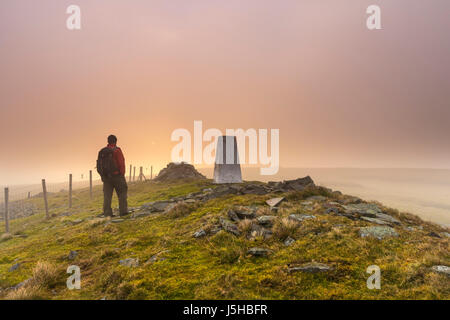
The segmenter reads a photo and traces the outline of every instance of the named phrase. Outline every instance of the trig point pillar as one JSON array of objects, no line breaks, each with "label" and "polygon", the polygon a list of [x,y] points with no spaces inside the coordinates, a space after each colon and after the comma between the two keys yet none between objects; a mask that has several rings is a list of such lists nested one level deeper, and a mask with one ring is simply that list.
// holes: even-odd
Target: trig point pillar
[{"label": "trig point pillar", "polygon": [[214,183],[222,184],[225,183],[242,183],[242,177],[237,145],[237,140],[235,136],[222,136],[217,138],[216,158],[214,172]]}]

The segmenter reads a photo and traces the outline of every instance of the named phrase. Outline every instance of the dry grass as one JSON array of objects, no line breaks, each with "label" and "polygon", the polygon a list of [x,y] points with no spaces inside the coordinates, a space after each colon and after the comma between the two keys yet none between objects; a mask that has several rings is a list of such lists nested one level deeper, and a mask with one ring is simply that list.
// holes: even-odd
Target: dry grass
[{"label": "dry grass", "polygon": [[240,221],[239,220],[238,227],[239,231],[244,234],[248,234],[252,229],[253,224],[255,223],[254,220],[245,219]]},{"label": "dry grass", "polygon": [[286,239],[288,236],[293,237],[295,234],[299,226],[299,223],[288,218],[281,218],[283,219],[276,220],[273,227],[273,233],[274,237],[275,237],[282,240]]},{"label": "dry grass", "polygon": [[39,286],[31,285],[27,285],[25,286],[20,288],[12,291],[7,295],[6,299],[11,300],[39,300],[44,299],[44,295],[43,290]]},{"label": "dry grass", "polygon": [[57,284],[58,280],[59,272],[57,268],[52,264],[44,261],[39,261],[33,269],[33,275],[31,279],[22,287],[12,291],[7,295],[7,299],[16,300],[36,300],[45,298],[45,290],[52,288]]},{"label": "dry grass", "polygon": [[59,273],[57,268],[53,264],[43,261],[39,261],[36,265],[33,270],[33,276],[30,282],[33,285],[44,288],[51,288],[55,286],[58,278]]},{"label": "dry grass", "polygon": [[183,217],[188,215],[194,211],[199,208],[199,204],[195,203],[182,203],[184,202],[176,204],[172,209],[170,209],[166,216],[170,217],[171,218],[178,218]]},{"label": "dry grass", "polygon": [[11,239],[14,237],[9,233],[4,233],[0,238],[0,242],[6,241]]}]

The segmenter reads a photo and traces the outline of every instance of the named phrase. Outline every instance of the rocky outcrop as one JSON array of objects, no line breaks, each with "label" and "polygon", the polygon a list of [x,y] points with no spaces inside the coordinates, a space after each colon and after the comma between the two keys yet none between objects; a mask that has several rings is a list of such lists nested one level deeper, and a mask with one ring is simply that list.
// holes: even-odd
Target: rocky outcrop
[{"label": "rocky outcrop", "polygon": [[158,175],[153,181],[168,182],[182,180],[187,180],[206,179],[206,177],[200,173],[195,169],[193,165],[182,162],[183,163],[169,163],[166,168],[162,169]]}]

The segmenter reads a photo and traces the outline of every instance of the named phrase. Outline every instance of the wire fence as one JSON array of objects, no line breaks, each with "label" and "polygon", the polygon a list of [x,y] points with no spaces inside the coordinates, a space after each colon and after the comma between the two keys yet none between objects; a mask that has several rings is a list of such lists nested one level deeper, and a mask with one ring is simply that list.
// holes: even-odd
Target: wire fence
[{"label": "wire fence", "polygon": [[[0,221],[2,221],[6,232],[9,232],[9,220],[12,220],[33,215],[44,210],[48,218],[52,210],[57,209],[70,209],[82,205],[78,195],[82,195],[84,200],[86,196],[92,199],[94,195],[94,187],[102,184],[100,177],[95,170],[90,170],[85,173],[81,173],[76,175],[71,174],[67,175],[63,182],[48,182],[44,179],[39,183],[23,185],[15,185],[1,188],[0,193]],[[138,167],[131,165],[127,169],[125,175],[127,182],[136,182],[145,181],[153,178],[153,166],[147,167]],[[84,190],[86,194],[79,193],[73,194],[74,190]]]}]

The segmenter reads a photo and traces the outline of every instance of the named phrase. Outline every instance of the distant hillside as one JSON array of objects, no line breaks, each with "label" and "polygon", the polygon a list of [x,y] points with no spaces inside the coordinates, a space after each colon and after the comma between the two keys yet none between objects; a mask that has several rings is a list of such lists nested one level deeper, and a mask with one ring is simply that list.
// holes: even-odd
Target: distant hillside
[{"label": "distant hillside", "polygon": [[[237,185],[216,185],[205,179],[188,182],[146,182],[129,184],[129,201],[132,214],[126,218],[98,218],[102,205],[102,192],[100,186],[94,188],[94,199],[90,201],[88,189],[78,190],[74,192],[74,208],[67,209],[67,193],[53,193],[49,199],[51,218],[46,220],[42,210],[42,199],[35,198],[28,200],[37,210],[37,214],[11,221],[11,234],[2,234],[0,239],[0,297],[4,299],[450,299],[449,267],[449,230],[434,224],[424,222],[414,215],[400,213],[377,203],[367,203],[358,198],[315,185],[309,177],[292,181],[274,183],[248,182]],[[72,264],[81,268],[81,290],[66,289],[67,269]],[[381,290],[367,289],[367,267],[377,265],[381,270]]]}]

